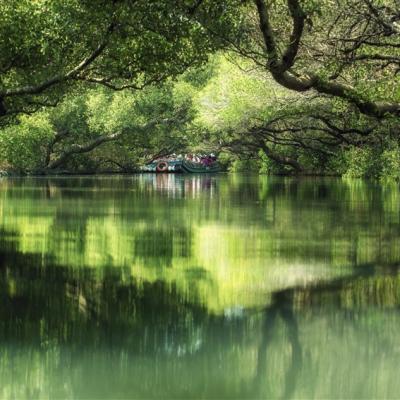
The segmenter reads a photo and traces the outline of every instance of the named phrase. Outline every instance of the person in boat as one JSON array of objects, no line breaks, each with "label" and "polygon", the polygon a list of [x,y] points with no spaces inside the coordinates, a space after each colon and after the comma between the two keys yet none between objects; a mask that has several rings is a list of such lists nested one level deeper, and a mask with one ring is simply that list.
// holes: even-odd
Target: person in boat
[{"label": "person in boat", "polygon": [[206,155],[202,157],[201,162],[203,166],[208,167],[212,166],[216,161],[216,157],[213,155]]},{"label": "person in boat", "polygon": [[202,156],[201,159],[201,164],[206,167],[210,165],[210,161],[209,156],[205,155],[206,156]]}]

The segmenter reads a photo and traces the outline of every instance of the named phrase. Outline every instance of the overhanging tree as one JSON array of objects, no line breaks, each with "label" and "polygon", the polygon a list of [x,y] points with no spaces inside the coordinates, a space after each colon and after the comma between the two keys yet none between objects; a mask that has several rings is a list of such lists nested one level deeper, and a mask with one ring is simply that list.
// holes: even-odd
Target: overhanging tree
[{"label": "overhanging tree", "polygon": [[26,112],[30,113],[47,105],[56,105],[64,92],[74,83],[100,84],[116,90],[128,88],[139,89],[152,83],[163,81],[168,77],[180,74],[190,66],[202,64],[207,58],[207,54],[213,47],[211,40],[194,16],[201,2],[179,0],[150,2],[142,0],[100,0],[90,1],[68,0],[49,0],[29,1],[12,0],[0,3],[0,117]]},{"label": "overhanging tree", "polygon": [[396,0],[339,0],[335,2],[307,0],[252,0],[245,3],[242,9],[248,26],[240,25],[238,30],[226,32],[211,29],[212,33],[228,42],[234,50],[256,62],[260,66],[268,70],[277,82],[288,89],[302,93],[313,90],[321,94],[343,99],[356,106],[361,113],[379,118],[389,115],[400,116],[400,100],[397,88],[400,63],[399,9]]}]

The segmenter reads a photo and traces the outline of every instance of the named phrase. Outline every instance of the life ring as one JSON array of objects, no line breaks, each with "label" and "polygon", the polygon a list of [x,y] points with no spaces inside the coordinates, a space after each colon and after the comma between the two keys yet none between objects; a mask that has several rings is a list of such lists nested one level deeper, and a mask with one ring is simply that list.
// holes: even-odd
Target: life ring
[{"label": "life ring", "polygon": [[160,161],[157,165],[156,167],[156,171],[159,172],[164,172],[168,171],[168,163],[164,161]]}]

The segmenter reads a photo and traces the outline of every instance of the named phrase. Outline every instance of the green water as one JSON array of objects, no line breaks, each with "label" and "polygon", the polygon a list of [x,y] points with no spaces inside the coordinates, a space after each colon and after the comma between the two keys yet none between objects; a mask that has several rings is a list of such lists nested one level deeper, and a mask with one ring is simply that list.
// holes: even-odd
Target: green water
[{"label": "green water", "polygon": [[127,177],[8,179],[0,180],[0,399],[112,398],[400,398],[400,186],[334,179],[305,179],[218,175],[212,176],[149,175]]}]

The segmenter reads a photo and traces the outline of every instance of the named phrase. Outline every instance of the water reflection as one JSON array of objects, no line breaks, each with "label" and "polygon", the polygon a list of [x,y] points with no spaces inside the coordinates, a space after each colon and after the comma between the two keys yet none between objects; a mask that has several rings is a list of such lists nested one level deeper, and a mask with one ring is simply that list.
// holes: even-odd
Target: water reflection
[{"label": "water reflection", "polygon": [[400,359],[400,278],[400,218],[398,186],[380,186],[365,182],[232,176],[148,175],[121,177],[0,180],[0,381],[0,398],[141,398],[158,397],[181,398],[350,398],[396,397],[400,391],[396,368]]}]

